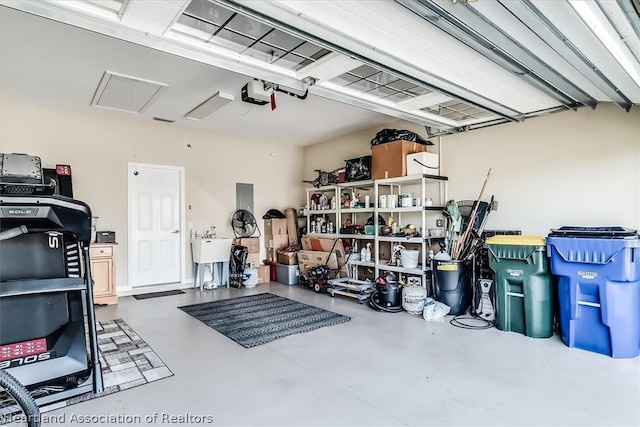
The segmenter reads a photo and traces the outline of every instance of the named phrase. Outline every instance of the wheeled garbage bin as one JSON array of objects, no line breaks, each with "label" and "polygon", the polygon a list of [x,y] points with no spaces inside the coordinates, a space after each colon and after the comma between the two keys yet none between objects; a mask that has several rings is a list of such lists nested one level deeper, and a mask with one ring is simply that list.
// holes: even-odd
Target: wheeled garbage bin
[{"label": "wheeled garbage bin", "polygon": [[508,235],[492,237],[486,240],[489,256],[489,266],[495,272],[496,312],[496,325],[499,330],[518,332],[533,338],[547,338],[553,336],[554,300],[553,282],[549,270],[544,237]]},{"label": "wheeled garbage bin", "polygon": [[560,306],[560,325],[563,342],[568,346],[603,354],[616,358],[632,358],[640,355],[640,239],[636,231],[619,227],[562,227],[551,232],[547,238],[548,252],[551,262],[551,272],[558,276],[558,291]]}]

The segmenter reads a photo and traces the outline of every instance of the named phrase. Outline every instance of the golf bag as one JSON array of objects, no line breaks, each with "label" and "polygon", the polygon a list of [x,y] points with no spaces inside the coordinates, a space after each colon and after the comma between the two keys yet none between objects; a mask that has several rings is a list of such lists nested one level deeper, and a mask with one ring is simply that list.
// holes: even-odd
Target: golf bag
[{"label": "golf bag", "polygon": [[246,260],[248,256],[248,248],[245,246],[233,245],[231,251],[230,261],[229,268],[230,272],[229,281],[230,286],[240,288],[245,280],[244,272]]}]

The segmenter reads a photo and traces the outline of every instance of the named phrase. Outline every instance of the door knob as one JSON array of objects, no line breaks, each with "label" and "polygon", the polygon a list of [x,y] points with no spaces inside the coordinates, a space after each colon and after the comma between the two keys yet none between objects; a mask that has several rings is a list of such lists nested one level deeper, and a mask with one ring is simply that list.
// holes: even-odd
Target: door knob
[{"label": "door knob", "polygon": [[180,230],[176,230],[172,232],[172,234],[176,234],[180,233]]}]

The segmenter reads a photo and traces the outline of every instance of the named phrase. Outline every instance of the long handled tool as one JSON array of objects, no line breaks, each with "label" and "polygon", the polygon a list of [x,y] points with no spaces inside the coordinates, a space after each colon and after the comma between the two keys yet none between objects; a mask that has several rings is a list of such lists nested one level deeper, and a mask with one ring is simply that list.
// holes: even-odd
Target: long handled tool
[{"label": "long handled tool", "polygon": [[471,244],[467,246],[461,255],[461,259],[469,260],[473,257],[477,250],[479,250],[484,244],[484,240],[482,236],[489,216],[490,212],[497,210],[498,205],[498,201],[495,200],[493,194],[489,203],[488,208],[477,231],[475,229],[471,231],[472,237]]},{"label": "long handled tool", "polygon": [[475,217],[488,181],[491,173],[491,168],[490,168],[485,179],[481,190],[477,200],[474,208],[470,217],[471,218],[468,225],[460,239],[458,241],[454,251],[453,250],[452,257],[454,259],[458,259],[470,235],[470,231],[473,227],[475,221]]}]

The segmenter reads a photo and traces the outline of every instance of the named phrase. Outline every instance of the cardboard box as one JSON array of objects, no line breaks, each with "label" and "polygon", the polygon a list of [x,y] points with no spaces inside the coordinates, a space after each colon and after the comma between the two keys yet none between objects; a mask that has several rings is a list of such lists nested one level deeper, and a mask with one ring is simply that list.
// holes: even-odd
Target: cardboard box
[{"label": "cardboard box", "polygon": [[261,262],[260,255],[259,253],[255,254],[248,254],[248,255],[245,263],[248,267],[249,263],[252,263],[254,267],[258,267],[259,266]]},{"label": "cardboard box", "polygon": [[265,236],[282,235],[286,235],[287,233],[286,223],[286,219],[268,219],[264,221],[264,232]]},{"label": "cardboard box", "polygon": [[317,251],[308,251],[304,250],[298,252],[298,264],[300,268],[300,274],[305,275],[309,268],[321,265],[328,265],[329,268],[334,270],[338,268],[338,264],[336,254],[327,252]]},{"label": "cardboard box", "polygon": [[260,265],[256,268],[258,268],[258,283],[269,283],[270,281],[270,266],[266,265]]},{"label": "cardboard box", "polygon": [[407,175],[407,164],[406,157],[410,154],[427,151],[428,146],[409,141],[399,140],[383,144],[376,145],[372,147],[372,179],[379,179],[399,177]]},{"label": "cardboard box", "polygon": [[246,246],[248,249],[249,254],[255,254],[260,252],[260,247],[259,238],[255,237],[257,238],[238,238],[234,239],[234,243],[235,245]]},{"label": "cardboard box", "polygon": [[333,254],[335,254],[338,263],[341,267],[339,277],[344,277],[348,276],[348,269],[346,265],[345,253],[346,253],[342,240],[339,240],[334,244],[335,239],[331,238],[314,237],[306,236],[301,239],[303,251],[304,250],[331,252],[333,249]]},{"label": "cardboard box", "polygon": [[289,242],[288,235],[284,234],[285,235],[279,235],[265,236],[265,247],[268,249],[276,249],[276,250],[284,248],[288,246]]},{"label": "cardboard box", "polygon": [[439,175],[439,155],[435,153],[422,152],[407,155],[406,161],[407,163],[407,175],[420,175],[424,174],[429,175]]},{"label": "cardboard box", "polygon": [[277,259],[279,264],[290,265],[296,265],[298,264],[297,253],[295,252],[280,252]]}]

